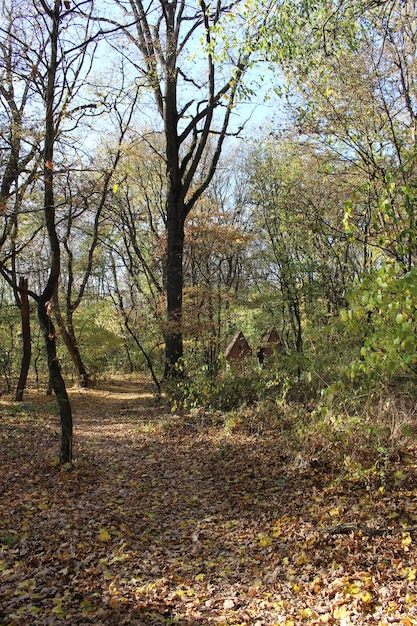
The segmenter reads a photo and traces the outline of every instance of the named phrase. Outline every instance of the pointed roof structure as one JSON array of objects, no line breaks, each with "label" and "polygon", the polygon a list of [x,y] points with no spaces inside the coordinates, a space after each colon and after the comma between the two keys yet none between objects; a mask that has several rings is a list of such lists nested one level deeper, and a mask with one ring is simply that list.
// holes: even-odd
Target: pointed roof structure
[{"label": "pointed roof structure", "polygon": [[275,349],[280,349],[278,348],[282,345],[277,331],[275,327],[274,326],[271,330],[263,335],[260,341],[261,345],[270,344],[271,346],[275,346]]},{"label": "pointed roof structure", "polygon": [[283,352],[283,346],[280,340],[278,333],[274,326],[270,331],[266,333],[262,336],[260,344],[257,350],[257,355],[258,359],[261,364],[263,363],[266,357],[271,357],[276,353]]},{"label": "pointed roof structure", "polygon": [[225,353],[226,360],[240,359],[246,357],[252,356],[252,351],[242,331],[236,333],[227,347]]}]

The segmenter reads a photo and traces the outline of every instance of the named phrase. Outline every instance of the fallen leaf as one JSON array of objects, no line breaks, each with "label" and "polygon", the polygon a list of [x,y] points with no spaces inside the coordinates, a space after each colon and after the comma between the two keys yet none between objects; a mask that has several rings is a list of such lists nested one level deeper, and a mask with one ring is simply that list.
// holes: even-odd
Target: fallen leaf
[{"label": "fallen leaf", "polygon": [[100,541],[104,542],[108,542],[111,538],[111,536],[109,532],[105,529],[104,528],[100,528],[99,531],[99,537]]}]

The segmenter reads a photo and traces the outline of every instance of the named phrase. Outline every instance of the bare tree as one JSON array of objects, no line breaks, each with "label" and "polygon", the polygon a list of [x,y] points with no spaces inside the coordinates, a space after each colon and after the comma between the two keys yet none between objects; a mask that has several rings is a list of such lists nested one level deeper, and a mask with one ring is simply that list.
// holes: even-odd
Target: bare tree
[{"label": "bare tree", "polygon": [[[140,0],[114,1],[125,16],[124,29],[129,41],[136,48],[136,54],[128,53],[135,71],[151,92],[162,124],[161,131],[165,141],[163,156],[166,170],[165,189],[165,225],[167,236],[165,276],[166,309],[167,315],[165,333],[165,377],[174,374],[183,355],[183,336],[182,332],[184,227],[187,217],[212,180],[227,136],[231,129],[232,113],[238,99],[239,88],[250,61],[248,38],[255,35],[242,19],[239,25],[244,32],[240,49],[224,46],[220,50],[216,46],[215,32],[219,33],[222,22],[240,3],[219,1],[208,5],[202,0],[195,4],[184,1],[154,0],[145,4]],[[199,166],[207,157],[206,167],[202,176]]]},{"label": "bare tree", "polygon": [[[80,10],[84,3],[72,8],[60,0],[17,3],[12,0],[7,6],[10,18],[7,29],[3,29],[1,43],[7,81],[1,92],[3,108],[8,114],[5,137],[9,145],[9,157],[3,164],[4,177],[1,192],[3,227],[1,239],[2,247],[9,246],[2,259],[1,272],[18,294],[29,294],[37,303],[38,317],[45,343],[50,384],[56,396],[60,411],[62,435],[60,457],[62,463],[72,463],[72,412],[56,349],[56,335],[51,313],[58,286],[61,267],[61,251],[57,228],[56,181],[66,148],[64,140],[70,132],[74,143],[80,122],[95,106],[82,97],[81,90],[91,69],[92,58],[88,44],[91,40],[90,21]],[[23,248],[28,249],[42,230],[49,254],[46,265],[41,269],[37,292],[17,283]],[[29,232],[23,244],[19,244],[19,219],[23,219],[23,206],[32,220],[26,219],[25,229]],[[25,125],[32,129],[36,140],[28,141]]]},{"label": "bare tree", "polygon": [[[30,364],[31,348],[29,306],[27,290],[28,280],[22,276],[18,279],[16,271],[16,259],[19,247],[17,243],[18,225],[18,215],[21,209],[25,192],[33,183],[37,169],[32,164],[39,161],[40,135],[29,123],[30,111],[33,100],[33,75],[38,72],[41,60],[41,50],[35,47],[33,33],[22,27],[24,19],[12,2],[9,6],[3,3],[3,21],[0,30],[0,141],[1,148],[0,167],[1,178],[0,189],[0,212],[2,219],[2,230],[0,236],[0,248],[3,252],[0,262],[2,270],[10,262],[9,280],[12,282],[15,301],[21,313],[23,350],[20,374],[16,392],[16,400],[22,399]],[[35,52],[30,60],[21,51],[32,47]]]},{"label": "bare tree", "polygon": [[[110,106],[110,95],[107,103],[116,118],[117,136],[114,147],[106,151],[102,142],[102,151],[107,155],[99,159],[96,153],[93,158],[96,164],[91,163],[91,170],[80,179],[78,172],[69,171],[61,186],[61,193],[65,200],[65,215],[63,219],[63,231],[62,235],[64,255],[65,278],[61,282],[61,292],[64,292],[63,306],[60,305],[59,293],[54,294],[54,311],[59,329],[75,369],[80,386],[89,387],[90,377],[84,363],[77,339],[74,323],[74,315],[85,295],[94,267],[95,256],[101,242],[106,221],[104,213],[112,193],[111,182],[121,157],[126,134],[129,129],[138,94],[138,90],[124,104],[124,90],[121,84],[115,100]],[[84,261],[76,276],[76,257],[80,256],[79,252],[81,241],[84,248]]]}]

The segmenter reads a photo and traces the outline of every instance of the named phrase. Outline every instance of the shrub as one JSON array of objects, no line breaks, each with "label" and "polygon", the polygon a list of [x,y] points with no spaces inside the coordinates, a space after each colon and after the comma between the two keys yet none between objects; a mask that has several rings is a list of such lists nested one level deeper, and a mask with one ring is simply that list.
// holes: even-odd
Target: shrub
[{"label": "shrub", "polygon": [[377,269],[361,277],[357,284],[348,294],[349,308],[341,314],[346,326],[346,331],[351,335],[360,337],[362,341],[360,353],[351,366],[351,377],[383,377],[387,380],[393,375],[402,375],[415,377],[417,370],[417,308],[414,303],[417,293],[417,268],[405,273],[400,265],[386,262]]}]

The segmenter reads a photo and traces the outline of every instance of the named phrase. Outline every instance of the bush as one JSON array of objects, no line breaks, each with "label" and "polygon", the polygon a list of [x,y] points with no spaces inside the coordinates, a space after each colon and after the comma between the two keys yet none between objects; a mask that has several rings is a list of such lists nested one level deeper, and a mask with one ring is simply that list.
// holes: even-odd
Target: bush
[{"label": "bush", "polygon": [[177,408],[188,409],[202,407],[215,410],[229,411],[244,406],[250,406],[262,400],[285,396],[288,386],[288,374],[285,368],[280,369],[273,367],[260,369],[256,362],[248,360],[244,370],[228,367],[223,360],[219,365],[216,376],[207,366],[194,367],[194,369],[183,367],[187,374],[183,376],[183,370],[179,377],[169,382],[166,390],[175,411]]},{"label": "bush", "polygon": [[355,287],[348,295],[349,308],[341,314],[348,334],[361,337],[362,343],[360,353],[351,366],[351,377],[383,377],[388,381],[392,375],[416,376],[417,370],[417,309],[415,305],[415,299],[417,295],[417,268],[405,273],[399,264],[384,263],[380,268],[362,276]]}]

